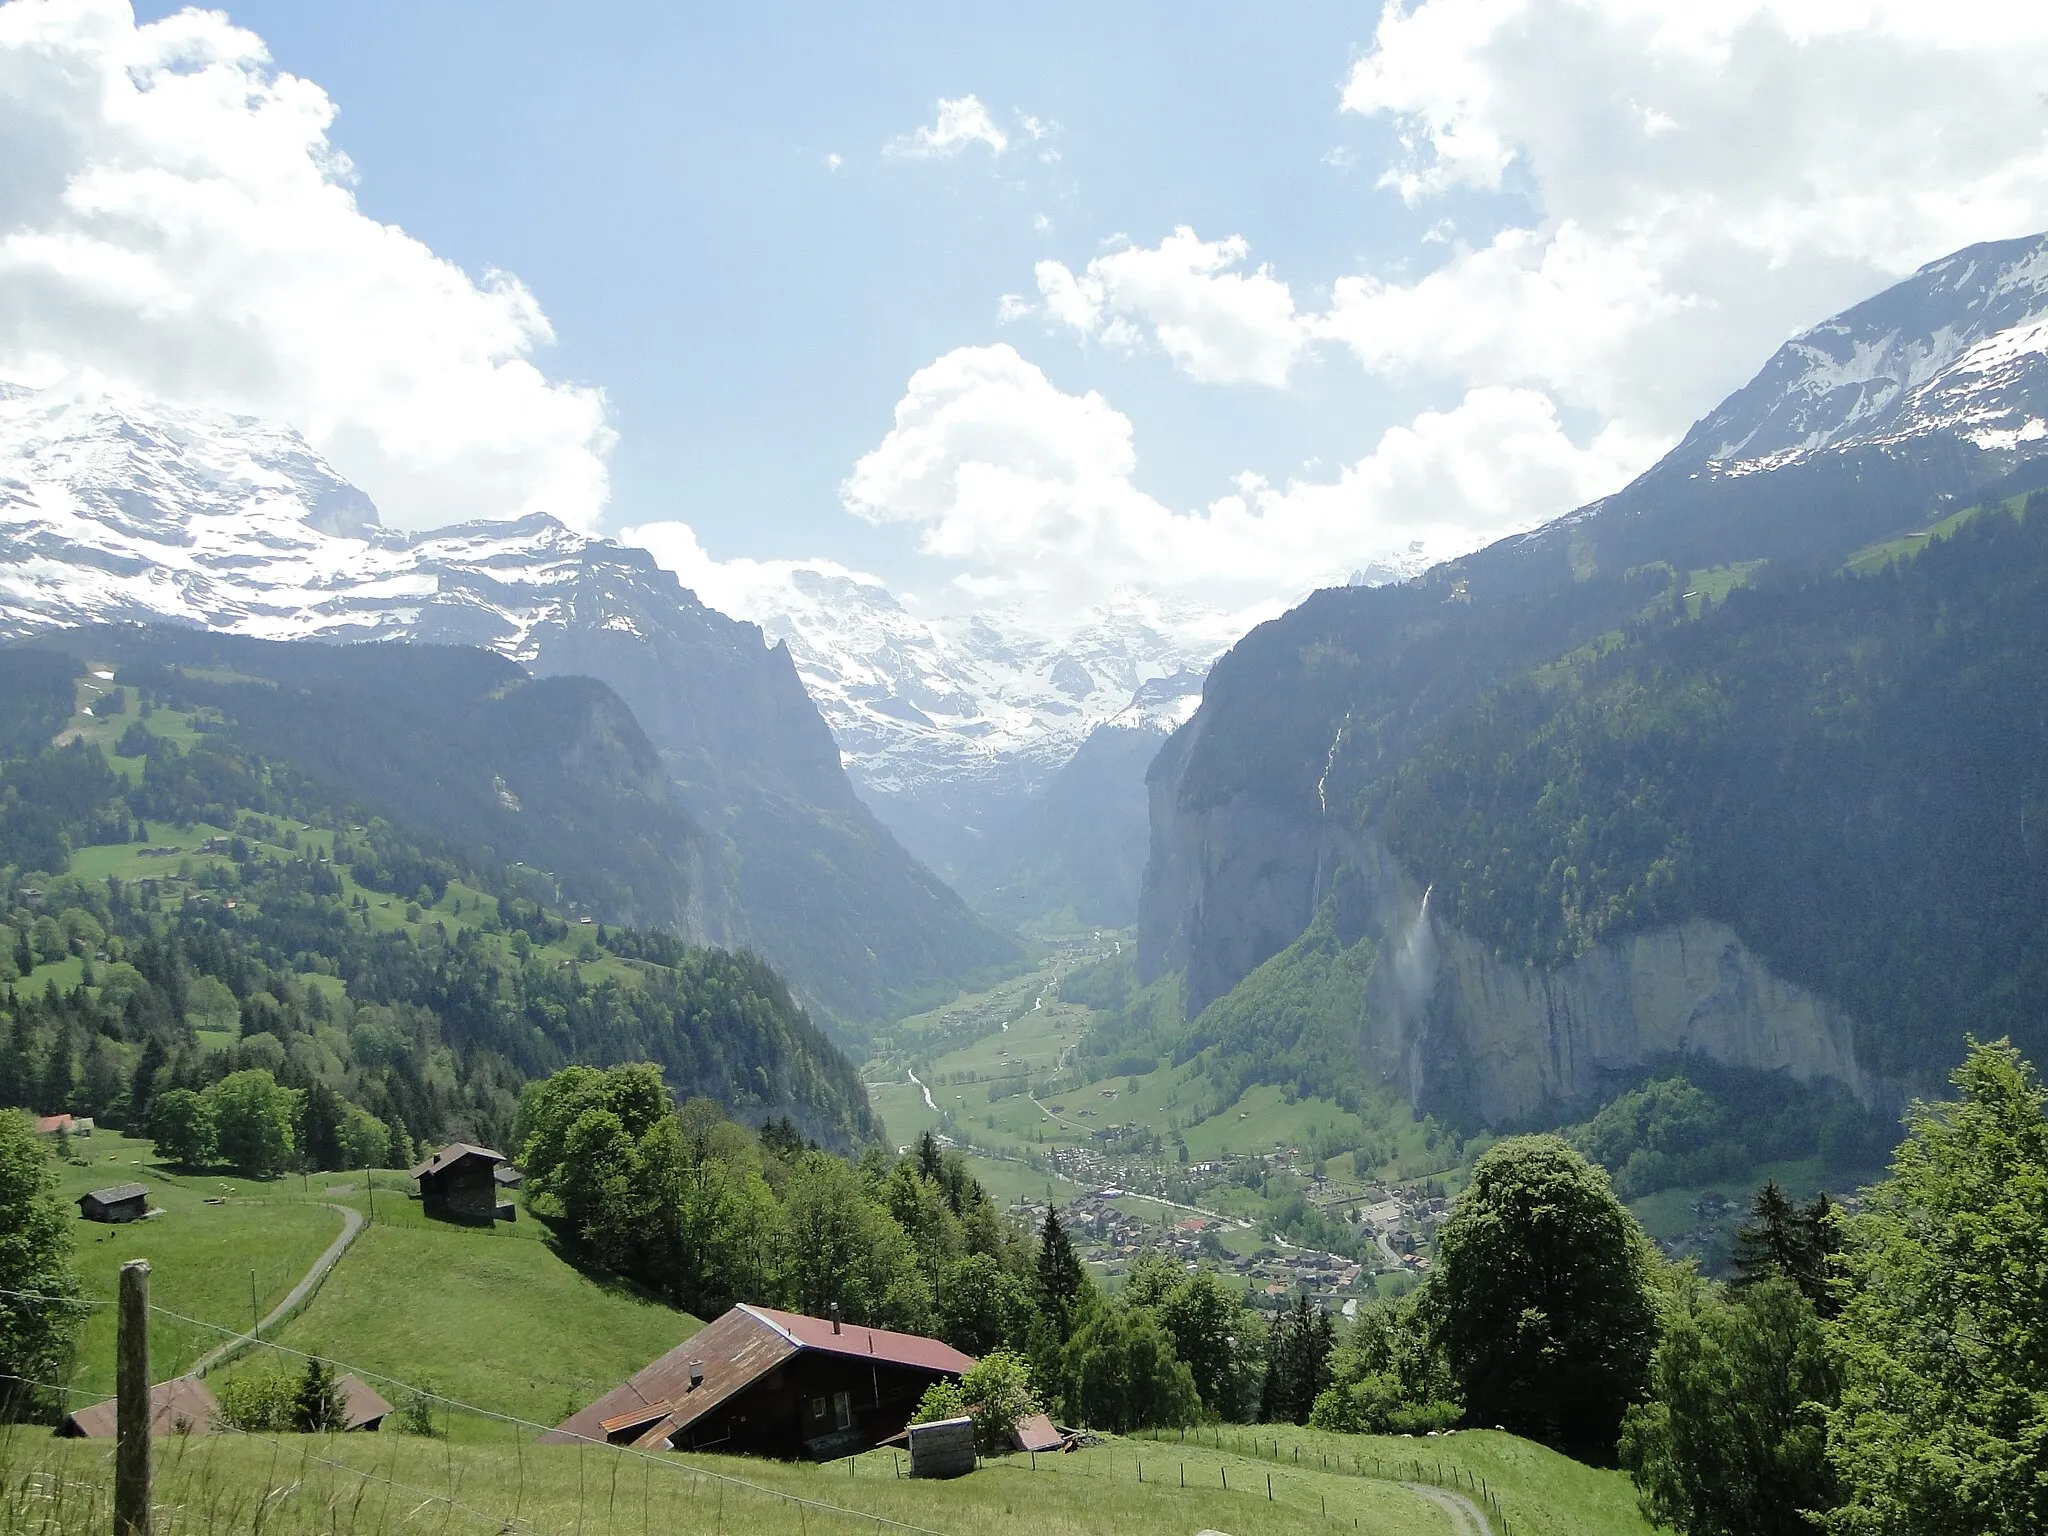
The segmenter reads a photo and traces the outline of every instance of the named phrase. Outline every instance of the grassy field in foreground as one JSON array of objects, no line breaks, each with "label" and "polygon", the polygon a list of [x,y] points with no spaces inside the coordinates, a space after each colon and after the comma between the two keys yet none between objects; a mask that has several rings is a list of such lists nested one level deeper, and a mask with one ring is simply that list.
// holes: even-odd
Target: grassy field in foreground
[{"label": "grassy field in foreground", "polygon": [[[1633,1486],[1624,1472],[1587,1466],[1525,1439],[1501,1432],[1476,1430],[1424,1437],[1342,1435],[1285,1425],[1205,1427],[1191,1433],[1197,1441],[1219,1439],[1225,1451],[1236,1448],[1255,1461],[1290,1474],[1326,1467],[1407,1478],[1410,1465],[1419,1468],[1422,1480],[1452,1486],[1477,1484],[1494,1493],[1516,1536],[1650,1536],[1654,1529],[1639,1511]],[[1177,1441],[1159,1444],[1161,1453],[1182,1453]]]},{"label": "grassy field in foreground", "polygon": [[[583,1275],[556,1255],[531,1217],[483,1231],[425,1221],[416,1204],[385,1182],[402,1183],[402,1175],[379,1175],[376,1223],[363,1232],[306,1307],[279,1330],[276,1343],[434,1390],[467,1404],[550,1424],[604,1392],[696,1331],[698,1319]],[[367,1208],[360,1175],[329,1177],[333,1199]],[[457,1417],[457,1439],[491,1433],[483,1423],[466,1425]]]},{"label": "grassy field in foreground", "polygon": [[[1455,1536],[1447,1514],[1396,1483],[1334,1474],[1281,1472],[1268,1500],[1264,1469],[1242,1460],[1190,1462],[1186,1487],[1167,1448],[1117,1440],[1067,1456],[1004,1457],[957,1481],[912,1481],[898,1477],[899,1458],[882,1451],[819,1467],[697,1455],[648,1456],[604,1448],[463,1446],[385,1434],[353,1437],[221,1436],[160,1443],[155,1495],[158,1536],[262,1530],[270,1535],[384,1536],[389,1533],[583,1532],[584,1536],[686,1530],[802,1536],[877,1530],[876,1517],[940,1536],[1022,1528],[1050,1536],[1185,1536],[1207,1528],[1244,1536],[1290,1536],[1347,1531],[1390,1536]],[[25,1536],[96,1536],[109,1522],[111,1451],[105,1444],[57,1441],[37,1432],[0,1437],[0,1527]]]},{"label": "grassy field in foreground", "polygon": [[[74,1256],[88,1298],[112,1301],[120,1264],[133,1257],[150,1260],[153,1305],[226,1328],[247,1329],[251,1322],[252,1280],[256,1306],[265,1314],[280,1301],[342,1229],[341,1215],[303,1196],[298,1178],[263,1183],[240,1178],[174,1176],[148,1162],[151,1144],[103,1131],[72,1140],[72,1152],[89,1166],[56,1162],[59,1192],[67,1202],[90,1189],[128,1181],[143,1182],[162,1215],[120,1226],[74,1221]],[[95,1397],[112,1395],[115,1324],[112,1307],[98,1305],[85,1318],[70,1386]],[[160,1380],[179,1374],[219,1341],[222,1335],[157,1316],[151,1331],[152,1373]]]}]

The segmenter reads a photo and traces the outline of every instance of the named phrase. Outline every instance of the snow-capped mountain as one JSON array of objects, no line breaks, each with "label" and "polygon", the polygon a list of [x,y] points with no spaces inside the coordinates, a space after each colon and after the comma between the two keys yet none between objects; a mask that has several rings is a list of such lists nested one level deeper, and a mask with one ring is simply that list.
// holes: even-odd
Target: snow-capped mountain
[{"label": "snow-capped mountain", "polygon": [[1784,466],[1832,449],[1869,444],[1897,444],[1946,433],[1980,450],[2025,450],[2048,439],[2048,373],[2039,366],[2048,353],[2048,234],[1972,246],[1921,268],[1913,276],[1786,342],[1752,381],[1698,423],[1665,463],[1674,467],[1743,474]]},{"label": "snow-capped mountain", "polygon": [[815,1001],[840,1014],[873,1017],[896,995],[1011,956],[1014,945],[982,924],[894,840],[855,795],[832,736],[781,644],[703,604],[645,551],[582,535],[546,516],[470,524],[409,538],[378,527],[375,506],[288,429],[248,418],[169,408],[86,386],[34,391],[0,386],[0,639],[89,623],[166,620],[271,639],[388,639],[488,647],[540,673],[599,677],[623,697],[666,761],[689,811],[733,850],[727,880],[743,937],[779,963]]},{"label": "snow-capped mountain", "polygon": [[1065,632],[1048,632],[1015,615],[921,618],[877,582],[832,568],[798,566],[719,598],[787,646],[806,687],[831,726],[849,772],[867,800],[910,847],[949,876],[965,876],[989,834],[1068,762],[1097,728],[1140,710],[1192,713],[1208,663],[1247,629],[1250,621],[1139,594],[1124,595]]}]

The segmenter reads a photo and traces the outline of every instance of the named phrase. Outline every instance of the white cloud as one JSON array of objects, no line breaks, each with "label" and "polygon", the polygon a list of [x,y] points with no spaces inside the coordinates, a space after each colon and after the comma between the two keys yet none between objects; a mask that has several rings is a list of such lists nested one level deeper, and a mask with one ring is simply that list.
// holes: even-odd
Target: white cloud
[{"label": "white cloud", "polygon": [[1535,523],[1616,487],[1645,463],[1646,446],[1616,431],[1581,449],[1569,441],[1549,400],[1527,389],[1477,388],[1448,411],[1428,412],[1384,434],[1372,453],[1331,482],[1273,485],[1253,475],[1200,511],[1176,512],[1139,489],[1131,423],[1096,393],[1066,394],[1008,345],[955,349],[912,377],[886,438],[858,462],[840,490],[847,509],[871,521],[914,529],[922,551],[956,567],[955,588],[973,601],[1027,599],[1050,613],[1079,612],[1123,587],[1150,588],[1228,607],[1343,579],[1352,569],[1445,558]]},{"label": "white cloud", "polygon": [[79,368],[171,402],[242,410],[289,421],[377,500],[390,521],[414,527],[542,509],[587,527],[605,504],[610,433],[601,392],[548,380],[530,359],[553,335],[533,295],[510,274],[488,271],[479,281],[356,206],[349,163],[327,138],[336,108],[318,86],[274,70],[260,40],[213,12],[187,11],[141,28],[119,0],[19,0],[0,9],[0,375],[40,385]]},{"label": "white cloud", "polygon": [[743,557],[720,561],[705,551],[689,523],[666,521],[623,528],[615,535],[619,543],[647,550],[661,567],[670,571],[707,606],[730,616],[760,621],[787,609],[794,576],[801,572],[813,572],[881,588],[880,578],[825,560],[759,560]]},{"label": "white cloud", "polygon": [[1309,324],[1295,309],[1291,291],[1264,266],[1241,272],[1249,247],[1241,236],[1203,242],[1189,226],[1179,226],[1155,248],[1128,247],[1094,259],[1079,276],[1058,261],[1039,261],[1034,272],[1049,316],[1085,337],[1132,345],[1145,327],[1153,340],[1190,378],[1209,383],[1249,382],[1283,387],[1293,363],[1310,336]]},{"label": "white cloud", "polygon": [[888,141],[883,152],[895,158],[918,159],[951,158],[976,143],[986,146],[993,156],[1002,156],[1009,143],[1008,135],[997,125],[979,99],[972,94],[958,98],[940,98],[934,125],[921,125],[911,133]]},{"label": "white cloud", "polygon": [[1347,110],[1391,119],[1408,149],[1381,181],[1415,204],[1455,189],[1503,193],[1509,226],[1416,282],[1340,281],[1324,332],[1350,344],[1370,367],[1534,387],[1667,437],[1754,370],[1779,341],[1935,257],[1976,240],[2027,233],[2048,224],[2048,124],[2038,85],[2048,70],[2048,8],[1966,1],[1936,7],[1910,0],[1704,0],[1679,9],[1645,0],[1425,0],[1385,7],[1373,50],[1352,66],[1342,99]]}]

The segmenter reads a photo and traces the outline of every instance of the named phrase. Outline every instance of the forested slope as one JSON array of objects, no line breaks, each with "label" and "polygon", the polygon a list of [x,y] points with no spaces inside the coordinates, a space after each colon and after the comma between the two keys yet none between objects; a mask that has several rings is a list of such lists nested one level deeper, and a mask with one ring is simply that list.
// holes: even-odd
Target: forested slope
[{"label": "forested slope", "polygon": [[[788,1114],[811,1135],[845,1147],[877,1134],[858,1076],[760,959],[692,945],[667,933],[567,918],[549,902],[558,887],[601,895],[606,872],[629,888],[653,856],[661,805],[626,794],[539,812],[550,765],[592,750],[572,732],[589,700],[575,697],[564,717],[514,707],[525,688],[514,678],[441,717],[420,707],[421,675],[356,668],[349,706],[330,716],[268,683],[203,678],[144,661],[104,681],[57,653],[10,652],[0,666],[1,707],[24,746],[55,718],[65,740],[0,765],[0,976],[8,977],[0,1102],[143,1122],[150,1099],[172,1087],[202,1087],[240,1069],[265,1069],[338,1124],[348,1103],[382,1123],[395,1161],[410,1144],[456,1134],[503,1139],[522,1083],[571,1062],[657,1061],[679,1094],[707,1094],[752,1119]],[[480,786],[494,796],[492,739],[519,736],[536,775],[523,780],[523,813],[543,823],[526,851],[582,846],[568,874],[518,864],[457,834]],[[350,731],[380,717],[418,728],[384,732],[354,747],[366,761],[381,740],[398,755],[356,776],[404,770],[437,751],[440,771],[383,803],[344,793],[329,776]],[[644,844],[598,841],[638,812]],[[313,769],[285,755],[298,729]]]},{"label": "forested slope", "polygon": [[1888,1070],[1953,1059],[1964,1032],[2013,1038],[2034,1053],[2048,1043],[2048,957],[2038,939],[2048,918],[2048,675],[2048,495],[1968,521],[1918,551],[1818,579],[1736,586],[1719,605],[1662,601],[1605,644],[1504,680],[1455,712],[1393,772],[1361,786],[1358,804],[1453,920],[1508,955],[1554,965],[1613,935],[1701,916],[1728,923],[1780,972],[1840,1002],[1863,1024],[1867,1056]]}]

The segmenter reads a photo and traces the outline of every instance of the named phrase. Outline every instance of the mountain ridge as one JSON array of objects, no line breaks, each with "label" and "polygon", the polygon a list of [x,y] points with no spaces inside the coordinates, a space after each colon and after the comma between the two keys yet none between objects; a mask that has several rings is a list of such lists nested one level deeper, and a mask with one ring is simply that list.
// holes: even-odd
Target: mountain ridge
[{"label": "mountain ridge", "polygon": [[[1789,342],[1747,386],[1709,413],[1668,457],[1615,495],[1394,587],[1325,590],[1249,635],[1213,667],[1200,710],[1165,745],[1150,774],[1152,834],[1140,919],[1140,979],[1183,975],[1191,1017],[1301,935],[1345,876],[1345,857],[1325,835],[1337,827],[1377,834],[1384,785],[1453,722],[1470,719],[1506,680],[1533,676],[1535,689],[1568,689],[1619,645],[1712,607],[1732,588],[1820,583],[1854,553],[2041,479],[2048,447],[2048,236],[1962,251]],[[1497,987],[1472,993],[1468,1038],[1490,1037],[1489,1010],[1508,1006]],[[1846,391],[1834,372],[1844,358],[1863,360],[1861,387]],[[1460,780],[1439,787],[1455,826]],[[1576,855],[1566,846],[1550,850],[1564,869]]]},{"label": "mountain ridge", "polygon": [[0,638],[103,622],[165,621],[268,639],[396,640],[487,648],[538,674],[598,676],[622,697],[661,752],[692,816],[725,850],[746,937],[783,966],[813,1004],[837,1019],[877,1017],[896,1001],[1019,959],[1016,943],[984,923],[897,843],[852,791],[830,731],[804,689],[786,647],[704,605],[646,552],[583,536],[544,514],[403,536],[377,526],[374,506],[287,429],[250,418],[161,407],[88,387],[0,393],[0,544],[12,557],[0,570]]}]

